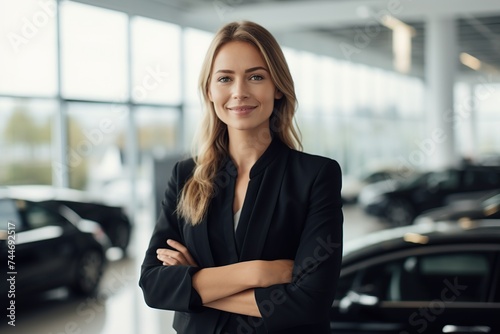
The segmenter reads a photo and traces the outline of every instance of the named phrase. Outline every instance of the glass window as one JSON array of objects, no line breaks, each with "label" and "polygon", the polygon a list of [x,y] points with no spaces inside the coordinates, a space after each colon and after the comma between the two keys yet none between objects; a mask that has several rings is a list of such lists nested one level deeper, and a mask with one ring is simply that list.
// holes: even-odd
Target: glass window
[{"label": "glass window", "polygon": [[179,110],[171,108],[158,108],[143,107],[135,109],[136,122],[138,131],[137,137],[140,152],[144,154],[150,154],[155,153],[160,155],[170,151],[177,151],[181,149],[180,141],[179,140],[181,135],[180,130],[180,114]]},{"label": "glass window", "polygon": [[0,8],[0,56],[0,94],[30,96],[55,96],[57,92],[57,61],[56,32],[56,18],[57,12],[56,1],[52,0],[39,1],[35,0],[25,0],[21,1],[0,1]]},{"label": "glass window", "polygon": [[351,115],[354,111],[356,107],[357,103],[357,88],[358,78],[354,77],[355,73],[353,69],[354,67],[352,63],[343,60],[339,62],[339,74],[337,79],[340,83],[339,92],[338,90],[337,96],[341,102],[340,105],[341,111],[343,115]]},{"label": "glass window", "polygon": [[319,101],[319,105],[321,109],[321,113],[328,115],[335,115],[335,108],[338,102],[336,97],[338,85],[342,84],[338,81],[336,63],[333,58],[327,57],[320,57],[319,61],[318,86],[317,98]]},{"label": "glass window", "polygon": [[[212,33],[190,28],[186,28],[183,35],[184,41],[184,50],[183,54],[184,58],[184,68],[185,102],[187,105],[194,106],[201,110],[198,86],[198,81],[203,61],[207,51],[213,35]],[[188,125],[193,123],[187,122]],[[191,128],[193,126],[187,126]]]},{"label": "glass window", "polygon": [[212,38],[214,34],[196,29],[186,28],[183,35],[184,41],[184,65],[184,73],[185,105],[183,109],[183,129],[184,137],[182,141],[186,148],[192,144],[196,130],[198,127],[202,116],[203,110],[200,93],[198,87],[198,82],[201,69],[204,58]]},{"label": "glass window", "polygon": [[52,141],[53,120],[59,105],[54,101],[48,100],[0,98],[0,150],[4,158],[0,160],[0,185],[31,184],[52,184],[52,172],[53,146],[58,145]]},{"label": "glass window", "polygon": [[88,99],[118,101],[126,100],[128,87],[127,46],[127,18],[125,14],[69,1],[65,1],[60,4],[61,12],[61,45],[62,93],[64,97],[78,99]]},{"label": "glass window", "polygon": [[131,28],[132,34],[132,98],[135,102],[177,104],[179,104],[181,99],[181,67],[180,62],[181,28],[177,25],[140,17],[134,17]]},{"label": "glass window", "polygon": [[68,106],[68,136],[69,146],[67,154],[69,174],[69,183],[71,188],[87,190],[96,190],[101,195],[98,185],[111,178],[123,177],[125,172],[123,158],[126,145],[126,130],[128,115],[128,108],[122,105],[117,104],[71,103]]},{"label": "glass window", "polygon": [[500,104],[500,84],[477,84],[474,88],[473,99],[476,104],[473,116],[477,118],[477,125],[474,130],[477,137],[477,142],[476,153],[483,155],[489,154],[497,157],[500,153],[500,137],[498,134],[498,130],[500,127],[500,114],[498,111],[498,107]]},{"label": "glass window", "polygon": [[[134,174],[136,191],[135,196],[136,203],[139,208],[149,208],[153,200],[152,195],[154,177],[152,168],[154,159],[160,159],[170,154],[179,152],[182,147],[179,143],[180,135],[180,113],[178,109],[147,107],[137,107],[133,111],[137,131],[136,133],[138,153],[137,152],[138,164]],[[99,194],[108,203],[120,206],[128,207],[131,193],[132,186],[125,159],[121,159],[123,152],[123,138],[124,132],[117,132],[113,137],[108,139],[101,149],[102,153],[95,157],[92,162],[94,166],[87,169],[95,169],[97,174],[103,167],[106,171],[100,175],[89,178],[87,182],[89,191]]]},{"label": "glass window", "polygon": [[289,68],[293,79],[296,87],[297,85],[297,80],[299,79],[300,69],[300,56],[299,58],[300,53],[298,51],[291,48],[286,47],[282,47],[283,52]]},{"label": "glass window", "polygon": [[318,79],[319,73],[319,69],[317,66],[318,56],[308,52],[303,51],[298,54],[298,61],[299,67],[297,70],[297,75],[294,79],[299,106],[298,112],[302,115],[313,114],[315,113],[318,106],[318,99],[317,92],[320,83]]}]

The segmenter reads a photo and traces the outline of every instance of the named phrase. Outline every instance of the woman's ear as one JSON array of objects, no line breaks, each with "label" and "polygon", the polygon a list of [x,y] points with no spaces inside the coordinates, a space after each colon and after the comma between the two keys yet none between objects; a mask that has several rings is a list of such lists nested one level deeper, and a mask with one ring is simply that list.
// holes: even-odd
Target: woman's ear
[{"label": "woman's ear", "polygon": [[275,94],[274,98],[276,99],[280,99],[283,97],[283,93],[280,90],[276,89],[275,90]]},{"label": "woman's ear", "polygon": [[209,88],[207,88],[207,93],[208,99],[211,101],[209,102],[213,102],[212,96],[211,92]]}]

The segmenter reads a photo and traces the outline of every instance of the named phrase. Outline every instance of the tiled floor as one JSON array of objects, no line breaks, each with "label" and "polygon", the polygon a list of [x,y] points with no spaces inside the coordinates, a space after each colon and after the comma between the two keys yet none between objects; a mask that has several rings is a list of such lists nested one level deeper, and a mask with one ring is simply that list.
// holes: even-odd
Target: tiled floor
[{"label": "tiled floor", "polygon": [[[17,310],[16,327],[7,326],[4,320],[0,325],[0,333],[39,334],[165,334],[171,334],[175,333],[171,327],[173,312],[150,309],[144,304],[141,291],[137,283],[140,264],[153,226],[151,222],[147,228],[135,228],[134,242],[131,244],[129,257],[112,261],[107,268],[100,290],[100,298],[85,298],[81,299],[68,296],[66,289],[60,289],[53,292],[48,296],[34,300],[27,301],[25,306]],[[354,206],[348,206],[344,208],[345,224],[344,240],[348,240],[358,235],[367,233],[385,227],[375,219],[366,216]],[[152,220],[145,216],[138,220],[145,223]]]}]

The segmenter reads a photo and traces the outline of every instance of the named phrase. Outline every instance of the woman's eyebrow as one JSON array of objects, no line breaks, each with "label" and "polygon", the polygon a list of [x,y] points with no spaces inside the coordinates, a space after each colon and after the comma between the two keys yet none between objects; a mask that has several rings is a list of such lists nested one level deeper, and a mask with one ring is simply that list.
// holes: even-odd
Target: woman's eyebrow
[{"label": "woman's eyebrow", "polygon": [[[256,66],[245,70],[245,73],[253,72],[257,70],[264,70],[268,72],[268,69],[264,67],[260,66]],[[235,72],[236,71],[225,69],[222,69],[218,70],[214,73],[227,73],[234,74]]]}]

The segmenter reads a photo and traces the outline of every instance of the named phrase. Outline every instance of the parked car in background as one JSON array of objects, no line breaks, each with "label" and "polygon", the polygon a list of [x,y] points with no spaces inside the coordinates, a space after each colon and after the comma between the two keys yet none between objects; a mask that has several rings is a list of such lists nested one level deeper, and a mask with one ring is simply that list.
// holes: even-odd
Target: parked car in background
[{"label": "parked car in background", "polygon": [[358,333],[402,334],[423,333],[500,333],[500,269],[500,224],[496,222],[473,221],[467,224],[445,223],[405,226],[380,231],[345,242],[342,267],[335,299],[331,309],[331,333],[345,334]]},{"label": "parked car in background", "polygon": [[482,165],[489,166],[500,166],[500,153],[489,153],[491,154],[486,154],[479,157],[478,159],[478,163]]},{"label": "parked car in background", "polygon": [[342,182],[342,186],[341,195],[344,203],[353,203],[357,202],[359,195],[364,187],[370,184],[376,183],[383,184],[388,188],[393,189],[396,183],[404,178],[400,170],[394,169],[389,169],[381,169],[367,173],[361,176],[349,175],[345,176]]},{"label": "parked car in background", "polygon": [[53,201],[65,205],[74,211],[83,218],[94,221],[100,224],[102,228],[109,238],[113,247],[119,247],[125,252],[129,244],[132,228],[132,224],[127,215],[122,207],[108,204],[102,200],[89,195],[86,192],[67,188],[59,188],[41,185],[31,185],[27,186],[24,185],[20,186],[14,186],[4,187],[12,193],[23,198],[30,199],[37,201]]},{"label": "parked car in background", "polygon": [[451,168],[439,171],[427,172],[403,182],[399,182],[394,189],[387,190],[378,183],[365,187],[361,193],[359,202],[364,211],[369,214],[381,217],[393,225],[400,226],[411,224],[416,216],[430,209],[446,205],[450,196],[456,196],[462,194],[469,194],[484,195],[491,191],[500,189],[500,167],[472,166],[468,166],[461,168]]},{"label": "parked car in background", "polygon": [[494,192],[490,195],[480,197],[476,199],[470,198],[463,198],[455,200],[445,206],[429,210],[416,217],[414,224],[432,224],[445,221],[449,222],[462,223],[464,224],[469,221],[484,220],[497,220],[500,224],[500,190]]},{"label": "parked car in background", "polygon": [[[20,300],[28,297],[32,294],[63,286],[67,286],[77,293],[85,295],[91,295],[95,293],[100,281],[106,262],[105,251],[110,245],[109,240],[98,223],[83,219],[70,209],[60,204],[31,201],[20,197],[13,197],[8,191],[2,190],[0,194],[0,252],[2,260],[1,268],[5,276],[8,272],[15,272],[15,298]],[[0,282],[1,291],[7,292],[7,281],[3,278]]]}]

